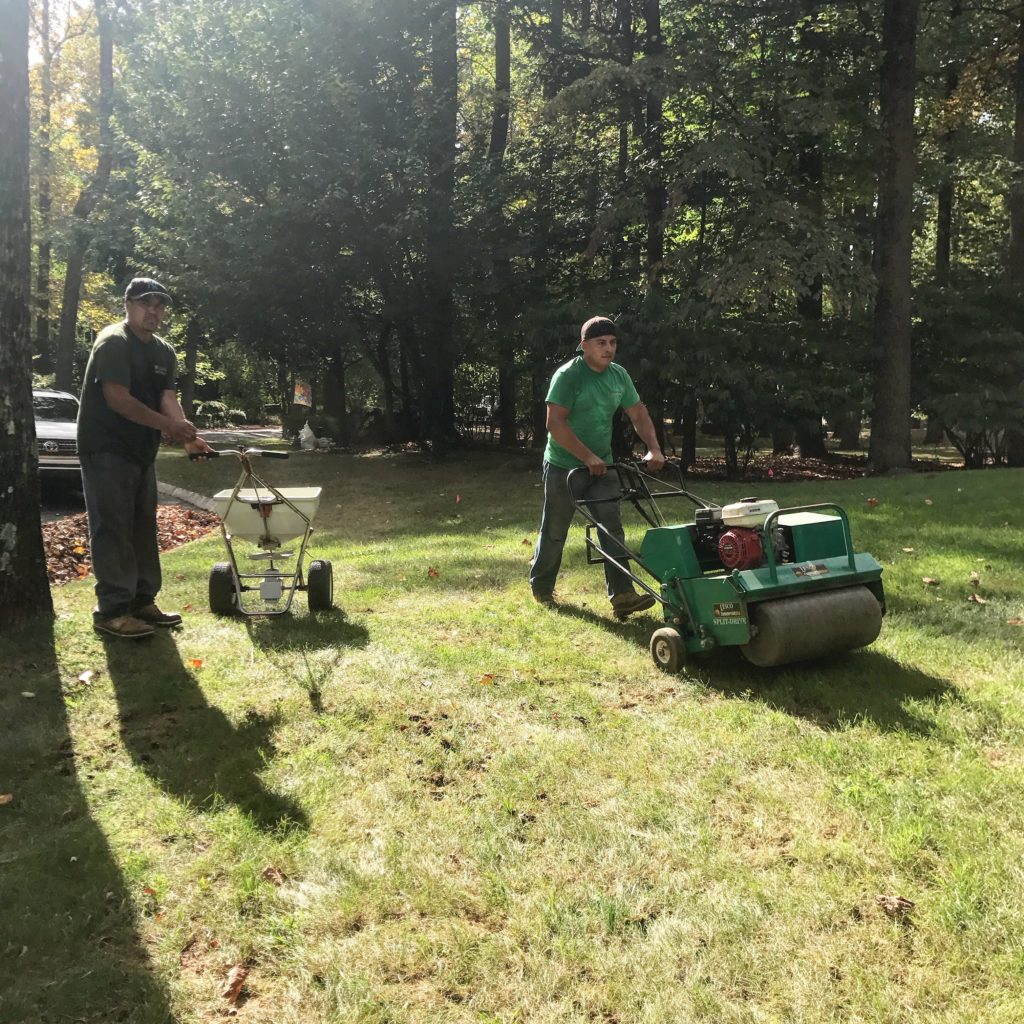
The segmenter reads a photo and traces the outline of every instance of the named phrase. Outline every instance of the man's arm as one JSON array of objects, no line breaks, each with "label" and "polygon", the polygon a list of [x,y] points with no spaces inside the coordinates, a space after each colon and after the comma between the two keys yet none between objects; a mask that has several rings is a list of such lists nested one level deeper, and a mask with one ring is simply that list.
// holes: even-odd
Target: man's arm
[{"label": "man's arm", "polygon": [[186,419],[173,391],[166,390],[162,393],[160,411],[153,410],[132,396],[128,388],[123,385],[103,380],[102,387],[104,399],[111,410],[132,422],[159,430],[167,435],[173,440],[183,443],[193,441],[196,436],[196,427]]},{"label": "man's arm", "polygon": [[652,471],[657,472],[665,465],[665,458],[661,450],[653,423],[645,406],[641,401],[625,410],[631,421],[638,435],[648,448],[644,460]]},{"label": "man's arm", "polygon": [[581,442],[568,423],[570,410],[566,407],[548,402],[546,424],[548,432],[560,446],[581,460],[593,476],[601,476],[607,472],[607,464]]}]

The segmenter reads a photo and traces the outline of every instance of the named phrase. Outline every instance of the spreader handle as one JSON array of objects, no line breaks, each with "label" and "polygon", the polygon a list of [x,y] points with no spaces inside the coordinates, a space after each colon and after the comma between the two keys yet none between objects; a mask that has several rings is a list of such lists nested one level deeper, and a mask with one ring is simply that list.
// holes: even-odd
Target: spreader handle
[{"label": "spreader handle", "polygon": [[188,456],[191,461],[198,461],[213,458],[217,458],[224,454],[235,454],[230,451],[224,452],[220,450],[211,449],[205,452],[194,452],[188,453]]},{"label": "spreader handle", "polygon": [[289,452],[285,451],[267,450],[255,448],[250,448],[245,450],[247,455],[258,455],[263,458],[280,459],[289,459]]}]

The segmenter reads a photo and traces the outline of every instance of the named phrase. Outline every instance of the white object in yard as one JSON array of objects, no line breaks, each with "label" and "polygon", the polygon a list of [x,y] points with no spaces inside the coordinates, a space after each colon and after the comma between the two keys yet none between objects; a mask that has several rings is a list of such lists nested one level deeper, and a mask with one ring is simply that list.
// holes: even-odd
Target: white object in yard
[{"label": "white object in yard", "polygon": [[[230,502],[233,489],[225,489],[214,495],[214,510],[224,521],[227,532],[232,536],[256,542],[265,536],[273,537],[281,544],[304,535],[307,524],[292,508],[267,491],[240,490],[234,502]],[[312,521],[318,508],[322,487],[317,487],[279,488],[279,493],[289,500],[308,520]]]},{"label": "white object in yard", "polygon": [[307,420],[299,434],[300,446],[302,450],[314,450],[317,446],[317,438]]},{"label": "white object in yard", "polygon": [[723,506],[722,511],[722,521],[728,527],[747,527],[762,526],[770,514],[777,511],[779,507],[776,501],[769,499],[757,499],[737,502]]}]

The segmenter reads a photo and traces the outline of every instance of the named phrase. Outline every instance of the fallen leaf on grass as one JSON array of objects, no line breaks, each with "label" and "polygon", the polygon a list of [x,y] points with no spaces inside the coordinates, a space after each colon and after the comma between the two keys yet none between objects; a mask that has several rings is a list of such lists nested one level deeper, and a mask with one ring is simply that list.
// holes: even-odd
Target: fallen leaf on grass
[{"label": "fallen leaf on grass", "polygon": [[968,596],[967,600],[969,603],[973,603],[981,605],[987,604],[987,600],[977,593],[973,593]]},{"label": "fallen leaf on grass", "polygon": [[429,578],[439,578],[440,574],[438,570],[433,567],[428,567],[427,574]]},{"label": "fallen leaf on grass", "polygon": [[96,676],[96,672],[93,670],[85,670],[78,677],[78,682],[86,686],[91,685],[91,683]]},{"label": "fallen leaf on grass", "polygon": [[531,542],[528,538],[524,538],[521,542],[522,545],[529,545],[532,543]]},{"label": "fallen leaf on grass", "polygon": [[977,587],[980,585],[981,579],[980,575],[976,570],[971,570],[969,581],[972,586]]},{"label": "fallen leaf on grass", "polygon": [[455,498],[455,503],[457,504],[461,503],[462,499],[461,495],[457,494]]},{"label": "fallen leaf on grass", "polygon": [[480,677],[479,681],[479,685],[492,685],[494,681],[495,676],[491,673],[485,673]]},{"label": "fallen leaf on grass", "polygon": [[220,993],[230,1004],[234,1004],[240,995],[245,981],[248,975],[248,968],[243,965],[234,965],[229,972],[225,984]]},{"label": "fallen leaf on grass", "polygon": [[933,504],[933,500],[929,498],[925,498],[924,503],[928,506],[932,506]]},{"label": "fallen leaf on grass", "polygon": [[282,886],[288,877],[279,869],[272,865],[266,867],[261,874],[262,877],[276,886]]},{"label": "fallen leaf on grass", "polygon": [[925,577],[921,579],[925,585],[932,586],[939,586],[940,582],[938,579],[930,577]]},{"label": "fallen leaf on grass", "polygon": [[905,547],[901,549],[905,553],[914,553],[915,549],[912,547]]},{"label": "fallen leaf on grass", "polygon": [[21,691],[21,696],[24,698],[35,698],[35,693],[31,691]]},{"label": "fallen leaf on grass", "polygon": [[915,906],[914,902],[898,895],[878,894],[875,898],[876,902],[890,918],[904,919]]},{"label": "fallen leaf on grass", "polygon": [[193,668],[198,669],[202,668],[204,664],[203,659],[199,658],[188,658],[188,665]]},{"label": "fallen leaf on grass", "polygon": [[8,805],[13,801],[14,797],[12,793],[6,793],[4,794],[0,794],[0,806]]},{"label": "fallen leaf on grass", "polygon": [[868,506],[874,508],[879,504],[879,499],[872,497],[868,497],[867,502]]},{"label": "fallen leaf on grass", "polygon": [[1007,621],[1007,624],[1013,626],[1024,626],[1024,617],[1015,617]]}]

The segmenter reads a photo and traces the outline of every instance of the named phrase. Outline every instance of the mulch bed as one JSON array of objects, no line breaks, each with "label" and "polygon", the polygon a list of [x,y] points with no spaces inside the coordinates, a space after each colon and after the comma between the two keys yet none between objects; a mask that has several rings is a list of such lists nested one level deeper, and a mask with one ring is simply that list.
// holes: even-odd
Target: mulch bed
[{"label": "mulch bed", "polygon": [[[60,584],[87,576],[92,572],[89,554],[87,518],[84,512],[44,525],[42,529],[49,581],[53,584]],[[158,509],[158,533],[160,550],[168,550],[203,536],[218,526],[220,519],[214,514],[187,506],[175,505],[161,505]]]},{"label": "mulch bed", "polygon": [[[755,455],[746,466],[745,473],[741,463],[738,480],[752,482],[788,482],[792,481],[853,479],[867,476],[867,456],[832,455],[827,458],[806,458],[784,455]],[[723,459],[719,458],[700,458],[686,472],[686,477],[710,480],[728,480]],[[928,460],[913,460],[913,472],[934,472],[962,468],[953,464]]]}]

